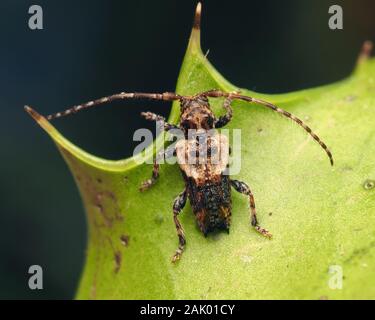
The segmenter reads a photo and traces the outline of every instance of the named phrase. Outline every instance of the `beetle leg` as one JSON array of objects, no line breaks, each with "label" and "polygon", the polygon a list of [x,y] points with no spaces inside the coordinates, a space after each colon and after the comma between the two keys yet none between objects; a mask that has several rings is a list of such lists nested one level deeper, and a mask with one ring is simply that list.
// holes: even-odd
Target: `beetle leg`
[{"label": "beetle leg", "polygon": [[160,167],[158,159],[159,158],[158,156],[154,159],[152,175],[151,178],[143,182],[142,183],[139,189],[142,193],[143,192],[147,190],[153,185],[155,184],[159,176],[159,171]]},{"label": "beetle leg", "polygon": [[187,197],[187,193],[186,189],[178,195],[175,200],[173,206],[173,217],[179,241],[179,245],[177,250],[172,258],[173,263],[179,260],[180,259],[185,247],[186,241],[183,228],[177,217],[184,207],[186,203]]},{"label": "beetle leg", "polygon": [[232,99],[228,97],[224,100],[223,107],[225,108],[226,112],[226,114],[215,119],[215,128],[220,128],[226,125],[231,121],[232,117],[232,109],[230,105],[231,105]]},{"label": "beetle leg", "polygon": [[175,155],[175,148],[171,147],[169,147],[165,150],[161,150],[157,155],[154,160],[153,167],[153,169],[151,178],[147,180],[142,183],[139,189],[142,192],[148,190],[151,186],[155,184],[159,176],[160,162],[161,159],[165,160]]},{"label": "beetle leg", "polygon": [[273,237],[272,236],[267,230],[259,226],[257,219],[256,212],[255,202],[254,197],[248,185],[244,182],[237,180],[230,180],[231,185],[232,185],[235,190],[241,193],[249,196],[250,203],[251,217],[251,225],[260,233],[265,236],[269,238]]},{"label": "beetle leg", "polygon": [[155,121],[161,124],[161,128],[166,131],[167,131],[174,129],[179,129],[179,127],[175,125],[171,124],[168,123],[164,117],[151,112],[141,112],[141,116],[143,116],[146,120]]}]

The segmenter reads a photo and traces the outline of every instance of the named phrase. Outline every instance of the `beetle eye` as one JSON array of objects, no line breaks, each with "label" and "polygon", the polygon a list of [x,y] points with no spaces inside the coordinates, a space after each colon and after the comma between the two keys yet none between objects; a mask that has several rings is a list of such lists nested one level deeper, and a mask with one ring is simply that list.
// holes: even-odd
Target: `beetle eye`
[{"label": "beetle eye", "polygon": [[213,118],[211,116],[207,116],[203,118],[201,122],[202,127],[206,127],[211,128],[213,124]]},{"label": "beetle eye", "polygon": [[214,125],[213,124],[213,119],[210,115],[207,120],[207,124],[210,126]]}]

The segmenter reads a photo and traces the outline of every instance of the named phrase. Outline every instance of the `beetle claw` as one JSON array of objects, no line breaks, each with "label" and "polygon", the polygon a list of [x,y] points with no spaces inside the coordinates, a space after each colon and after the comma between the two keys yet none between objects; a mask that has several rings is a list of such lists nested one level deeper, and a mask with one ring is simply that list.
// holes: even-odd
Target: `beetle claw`
[{"label": "beetle claw", "polygon": [[172,263],[175,263],[180,260],[181,256],[181,253],[180,252],[176,252],[173,256],[172,259]]},{"label": "beetle claw", "polygon": [[139,189],[139,191],[143,192],[149,189],[152,185],[153,184],[151,179],[147,179],[149,180],[144,181],[141,185]]},{"label": "beetle claw", "polygon": [[255,226],[255,229],[264,236],[270,239],[272,238],[272,234],[266,229],[263,228],[259,226]]}]

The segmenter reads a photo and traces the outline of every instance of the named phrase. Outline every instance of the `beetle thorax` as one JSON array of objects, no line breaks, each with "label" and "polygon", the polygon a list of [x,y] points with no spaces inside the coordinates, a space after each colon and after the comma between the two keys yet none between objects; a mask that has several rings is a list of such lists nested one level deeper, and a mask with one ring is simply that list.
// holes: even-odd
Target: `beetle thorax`
[{"label": "beetle thorax", "polygon": [[214,116],[210,107],[209,102],[204,100],[198,99],[194,100],[186,100],[181,103],[181,114],[180,127],[184,130],[186,134],[189,129],[193,129],[198,130],[202,129],[205,130],[209,130],[214,128]]}]

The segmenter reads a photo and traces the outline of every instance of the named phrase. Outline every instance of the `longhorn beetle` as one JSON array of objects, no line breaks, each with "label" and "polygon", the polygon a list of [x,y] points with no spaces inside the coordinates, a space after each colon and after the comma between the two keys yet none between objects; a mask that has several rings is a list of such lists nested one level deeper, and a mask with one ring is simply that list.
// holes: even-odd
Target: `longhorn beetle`
[{"label": "longhorn beetle", "polygon": [[[213,129],[221,128],[228,124],[232,118],[231,101],[240,100],[247,102],[260,104],[294,121],[312,136],[326,152],[330,160],[331,165],[333,165],[333,157],[325,143],[301,120],[292,114],[266,101],[237,93],[230,93],[217,90],[211,90],[191,96],[185,96],[170,92],[162,93],[120,93],[105,97],[75,106],[62,112],[47,116],[48,120],[63,117],[94,106],[119,99],[146,99],[168,101],[178,100],[180,104],[180,121],[179,126],[167,123],[164,117],[150,112],[144,112],[140,114],[148,120],[162,122],[164,131],[169,131],[173,129],[180,129],[184,134],[184,138],[176,143],[173,153],[177,158],[185,184],[185,188],[176,198],[173,205],[173,217],[179,241],[179,245],[172,259],[173,263],[180,258],[186,243],[184,231],[177,217],[185,205],[187,198],[189,199],[199,227],[205,236],[214,229],[223,229],[229,231],[231,212],[231,186],[237,191],[248,196],[250,204],[250,215],[251,225],[261,234],[269,238],[273,237],[270,233],[259,225],[257,219],[254,196],[248,185],[244,182],[232,179],[224,173],[228,165],[228,156],[216,163],[211,160],[228,148],[228,142],[226,136],[216,133],[207,136],[205,142],[207,146],[207,158],[204,162],[198,157],[199,163],[189,164],[185,163],[186,154],[196,150],[195,148],[199,142],[198,138],[189,136],[189,130],[197,130],[197,132],[207,132]],[[159,158],[166,158],[172,154],[168,150],[156,156],[154,160],[153,170],[151,178],[141,184],[140,190],[145,191],[154,184],[159,176]],[[225,98],[223,107],[226,111],[225,115],[216,118],[212,111],[208,98]],[[26,107],[29,112],[33,112],[32,108]]]},{"label": "longhorn beetle", "polygon": [[[228,155],[229,145],[226,136],[215,132],[216,128],[222,128],[230,122],[232,118],[231,101],[240,100],[250,103],[256,103],[264,106],[292,120],[309,133],[316,142],[324,149],[333,165],[333,157],[325,143],[301,120],[292,114],[266,101],[237,93],[230,93],[217,90],[210,90],[190,96],[185,96],[170,92],[160,93],[129,93],[123,92],[74,106],[64,111],[47,116],[48,120],[63,117],[97,105],[120,99],[146,99],[166,101],[180,101],[180,121],[179,126],[167,123],[164,117],[150,112],[144,112],[140,114],[148,120],[157,121],[162,124],[162,128],[167,131],[174,129],[182,130],[185,138],[178,141],[172,150],[168,149],[155,157],[151,178],[141,184],[140,191],[144,191],[153,186],[159,176],[159,159],[171,156],[171,154],[176,155],[185,183],[185,189],[175,198],[173,206],[173,217],[177,232],[179,245],[173,257],[172,262],[179,260],[183,252],[186,242],[184,231],[178,219],[179,214],[185,206],[188,197],[199,227],[205,236],[214,229],[223,229],[229,231],[231,215],[231,186],[237,191],[248,196],[250,204],[250,221],[255,230],[266,237],[271,239],[272,235],[258,224],[254,196],[248,185],[244,182],[231,179],[225,172],[228,165]],[[207,149],[206,159],[202,160],[199,154],[197,163],[185,163],[186,156],[199,150],[201,146],[201,141],[198,136],[189,135],[190,129],[201,133],[215,131],[205,136],[204,143]],[[216,118],[212,111],[208,98],[224,98],[223,108],[227,111],[225,115]],[[200,13],[200,5],[199,3],[195,19],[194,28],[199,29]],[[25,109],[35,117],[36,112],[26,105]],[[225,154],[218,162],[214,163],[218,154]]]}]

